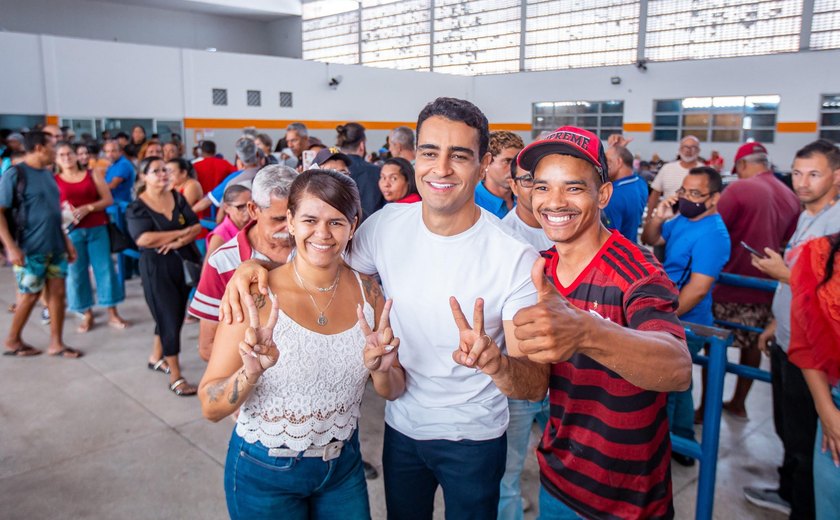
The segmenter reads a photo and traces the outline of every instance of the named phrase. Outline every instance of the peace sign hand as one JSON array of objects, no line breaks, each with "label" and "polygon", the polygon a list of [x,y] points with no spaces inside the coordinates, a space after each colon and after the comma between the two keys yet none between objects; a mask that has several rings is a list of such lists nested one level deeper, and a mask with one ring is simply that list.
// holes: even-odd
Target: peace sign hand
[{"label": "peace sign hand", "polygon": [[365,338],[365,345],[363,353],[365,367],[374,372],[388,372],[396,359],[400,340],[394,337],[393,330],[391,329],[389,316],[393,301],[389,298],[384,305],[376,331],[372,331],[364,315],[361,305],[357,306],[357,313],[359,324]]},{"label": "peace sign hand", "polygon": [[279,351],[273,339],[273,331],[278,319],[279,305],[276,296],[269,291],[269,297],[272,303],[268,321],[264,326],[260,326],[259,319],[259,312],[255,306],[248,309],[249,313],[250,327],[246,330],[244,339],[239,345],[239,350],[245,370],[246,377],[249,381],[258,378],[266,370],[275,365],[279,357]]},{"label": "peace sign hand", "polygon": [[450,299],[450,305],[454,319],[459,330],[459,344],[458,349],[454,351],[452,357],[455,362],[466,367],[475,368],[490,376],[494,375],[499,371],[501,364],[501,352],[498,346],[486,333],[484,327],[484,300],[480,298],[476,299],[473,317],[474,322],[471,327],[462,311],[458,301],[453,295]]}]

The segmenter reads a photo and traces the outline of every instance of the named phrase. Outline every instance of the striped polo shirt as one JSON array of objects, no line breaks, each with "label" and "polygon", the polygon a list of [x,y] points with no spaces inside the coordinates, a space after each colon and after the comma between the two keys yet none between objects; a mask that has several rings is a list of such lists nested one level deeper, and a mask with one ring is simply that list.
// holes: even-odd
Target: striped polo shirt
[{"label": "striped polo shirt", "polygon": [[[666,393],[641,390],[616,373],[583,354],[575,354],[567,361],[552,365],[549,387],[550,419],[538,450],[542,484],[549,493],[586,518],[600,519],[673,518],[670,460],[671,449],[666,408]],[[554,277],[559,256],[555,248],[541,253],[546,259],[546,274],[565,298],[579,308],[623,326],[642,331],[666,331],[684,340],[685,334],[675,312],[678,305],[678,292],[653,256],[614,230],[610,237],[590,263],[569,287],[562,287]]]}]

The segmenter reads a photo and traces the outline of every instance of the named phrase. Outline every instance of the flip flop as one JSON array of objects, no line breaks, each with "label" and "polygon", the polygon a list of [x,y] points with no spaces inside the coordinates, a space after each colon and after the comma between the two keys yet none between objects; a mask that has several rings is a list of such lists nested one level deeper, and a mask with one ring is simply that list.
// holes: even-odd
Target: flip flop
[{"label": "flip flop", "polygon": [[13,350],[6,350],[3,354],[4,356],[25,357],[31,357],[36,356],[42,354],[42,351],[28,345],[23,345]]},{"label": "flip flop", "polygon": [[74,348],[68,347],[64,347],[60,350],[55,352],[47,352],[51,356],[59,356],[63,358],[72,359],[77,359],[83,357],[84,353]]}]

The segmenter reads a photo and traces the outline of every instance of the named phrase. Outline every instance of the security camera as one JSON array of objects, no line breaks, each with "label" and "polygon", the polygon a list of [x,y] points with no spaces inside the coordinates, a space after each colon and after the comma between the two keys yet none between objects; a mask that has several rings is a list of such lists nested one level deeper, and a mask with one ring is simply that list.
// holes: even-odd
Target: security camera
[{"label": "security camera", "polygon": [[334,90],[337,89],[340,84],[342,80],[342,76],[338,76],[332,77],[328,83],[329,87]]},{"label": "security camera", "polygon": [[612,85],[620,85],[622,81],[621,77],[617,76],[614,76],[610,78],[610,80]]},{"label": "security camera", "polygon": [[647,65],[646,65],[648,61],[647,59],[641,59],[643,60],[638,60],[635,65],[636,65],[637,69],[642,72],[646,72],[647,70]]}]

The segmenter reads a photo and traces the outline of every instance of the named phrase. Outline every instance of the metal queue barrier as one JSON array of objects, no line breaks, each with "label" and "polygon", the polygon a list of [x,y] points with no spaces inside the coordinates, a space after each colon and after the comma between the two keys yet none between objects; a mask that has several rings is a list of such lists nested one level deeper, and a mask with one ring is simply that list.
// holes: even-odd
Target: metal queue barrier
[{"label": "metal queue barrier", "polygon": [[[695,516],[696,520],[711,520],[713,516],[716,478],[716,471],[720,437],[720,422],[722,413],[724,380],[727,373],[770,383],[770,373],[758,368],[748,367],[727,361],[727,349],[732,343],[732,334],[730,329],[746,330],[759,333],[763,330],[735,323],[716,320],[717,327],[710,327],[684,322],[688,341],[702,342],[707,349],[708,355],[698,353],[692,356],[694,363],[707,368],[705,385],[706,395],[701,442],[691,441],[684,438],[671,435],[672,449],[678,453],[697,459],[699,463],[699,472]],[[732,286],[774,292],[777,285],[776,281],[722,273],[717,283]]]}]

